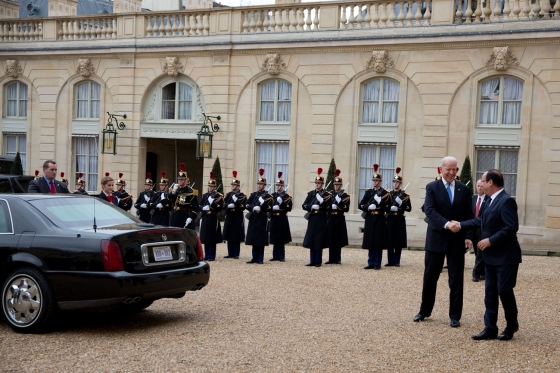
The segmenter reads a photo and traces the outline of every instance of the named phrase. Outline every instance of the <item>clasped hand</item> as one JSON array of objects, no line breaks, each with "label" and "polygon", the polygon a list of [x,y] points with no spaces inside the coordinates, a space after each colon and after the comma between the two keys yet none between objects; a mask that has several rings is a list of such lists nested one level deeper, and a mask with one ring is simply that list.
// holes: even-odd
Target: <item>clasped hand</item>
[{"label": "clasped hand", "polygon": [[447,228],[448,229],[455,233],[459,232],[461,228],[460,223],[460,222],[452,220],[448,223]]}]

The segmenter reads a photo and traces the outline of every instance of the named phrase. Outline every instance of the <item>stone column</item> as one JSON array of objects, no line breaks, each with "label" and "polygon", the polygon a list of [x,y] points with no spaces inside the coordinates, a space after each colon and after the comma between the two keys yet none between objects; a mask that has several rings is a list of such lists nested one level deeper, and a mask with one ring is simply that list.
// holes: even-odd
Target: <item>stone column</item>
[{"label": "stone column", "polygon": [[72,16],[77,14],[77,8],[78,0],[48,0],[48,17],[57,16]]},{"label": "stone column", "polygon": [[12,0],[0,0],[0,19],[13,18],[19,18],[19,11],[20,5],[18,1]]}]

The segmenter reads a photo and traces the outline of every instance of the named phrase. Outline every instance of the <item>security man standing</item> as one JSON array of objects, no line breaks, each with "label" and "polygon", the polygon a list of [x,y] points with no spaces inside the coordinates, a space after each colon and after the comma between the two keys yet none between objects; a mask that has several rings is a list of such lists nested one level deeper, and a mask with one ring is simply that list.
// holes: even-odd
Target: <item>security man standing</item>
[{"label": "security man standing", "polygon": [[223,258],[228,258],[239,259],[240,251],[240,243],[245,241],[245,235],[243,211],[244,211],[247,197],[240,189],[240,182],[237,178],[237,171],[232,171],[233,179],[231,183],[231,191],[226,194],[224,205],[224,211],[226,215],[223,232],[223,239],[227,241],[227,246],[228,254]]},{"label": "security man standing", "polygon": [[211,171],[208,183],[208,192],[203,194],[202,199],[200,204],[201,208],[201,217],[200,232],[199,236],[201,241],[204,245],[205,255],[204,260],[214,261],[216,257],[216,250],[217,244],[222,242],[221,226],[218,215],[224,207],[224,200],[222,195],[217,190],[217,183],[214,177],[214,172]]},{"label": "security man standing", "polygon": [[112,194],[118,198],[118,206],[125,211],[130,211],[133,204],[132,200],[132,196],[126,192],[125,188],[126,186],[126,182],[123,178],[123,173],[119,173],[119,178],[115,181],[116,191]]},{"label": "security man standing", "polygon": [[285,261],[285,244],[291,242],[292,238],[287,213],[292,210],[292,197],[288,195],[284,189],[284,181],[282,178],[283,173],[278,171],[278,177],[275,184],[276,190],[272,195],[273,199],[273,209],[270,220],[270,242],[273,246],[273,251],[271,261]]},{"label": "security man standing", "polygon": [[368,250],[368,265],[363,269],[372,269],[377,270],[381,269],[382,255],[383,249],[387,249],[387,229],[385,215],[390,209],[392,202],[391,194],[382,187],[382,175],[378,171],[379,165],[374,163],[373,167],[374,171],[372,180],[373,182],[373,188],[366,191],[359,205],[359,209],[363,211],[362,216],[365,220],[363,241],[362,248]]},{"label": "security man standing", "polygon": [[177,183],[171,188],[167,197],[173,206],[173,212],[170,223],[170,226],[183,228],[184,227],[194,230],[195,226],[194,222],[199,212],[199,205],[197,197],[194,194],[192,188],[186,185],[187,175],[186,171],[184,171],[185,165],[184,163],[180,163],[180,169],[177,178]]},{"label": "security man standing", "polygon": [[407,247],[407,240],[406,223],[404,213],[411,211],[411,204],[410,197],[405,191],[401,189],[402,185],[402,177],[398,174],[401,172],[401,168],[397,166],[393,181],[393,189],[391,192],[392,203],[390,209],[386,217],[387,221],[388,239],[387,248],[388,246],[388,263],[384,266],[389,266],[400,267],[400,261],[402,250],[403,248]]},{"label": "security man standing", "polygon": [[328,247],[327,217],[332,203],[332,196],[327,190],[323,189],[324,179],[321,175],[323,169],[318,167],[317,174],[314,181],[315,183],[315,189],[309,192],[302,206],[304,210],[308,211],[305,216],[309,219],[306,232],[303,243],[303,247],[310,249],[310,262],[305,266],[311,266],[320,267],[322,263],[322,253],[324,248]]},{"label": "security man standing", "polygon": [[350,201],[350,196],[343,191],[342,186],[343,181],[340,175],[341,171],[336,168],[333,185],[334,185],[333,197],[328,218],[329,252],[329,260],[324,264],[341,264],[341,248],[348,245],[348,239],[347,228],[344,214],[349,211]]},{"label": "security man standing", "polygon": [[139,219],[146,223],[150,223],[151,217],[149,205],[150,201],[154,194],[152,189],[153,185],[153,181],[150,179],[151,175],[151,172],[147,172],[147,175],[144,186],[145,190],[142,192],[140,194],[134,205],[134,206],[139,212]]},{"label": "security man standing", "polygon": [[161,170],[161,177],[159,185],[160,191],[155,193],[152,197],[148,205],[149,210],[150,208],[151,219],[151,223],[156,225],[169,226],[169,217],[172,204],[167,197],[168,189],[168,179],[165,178],[166,172]]},{"label": "security man standing", "polygon": [[264,189],[267,183],[266,178],[263,177],[265,170],[261,168],[259,171],[259,177],[257,181],[257,191],[252,193],[249,197],[246,202],[245,208],[249,211],[248,216],[249,222],[246,239],[246,245],[253,245],[252,254],[252,259],[246,263],[250,264],[255,263],[263,264],[264,256],[264,247],[269,245],[268,238],[268,229],[267,231],[268,222],[267,213],[272,211],[272,196]]}]

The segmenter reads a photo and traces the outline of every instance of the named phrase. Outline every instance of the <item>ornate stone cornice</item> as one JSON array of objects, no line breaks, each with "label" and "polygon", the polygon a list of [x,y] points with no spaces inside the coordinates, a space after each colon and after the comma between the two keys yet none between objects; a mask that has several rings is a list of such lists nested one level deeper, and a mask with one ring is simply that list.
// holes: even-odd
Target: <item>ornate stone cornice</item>
[{"label": "ornate stone cornice", "polygon": [[265,59],[262,65],[261,64],[261,69],[262,71],[266,71],[271,75],[278,75],[280,71],[280,69],[286,69],[286,65],[283,61],[278,53],[274,53],[276,54],[267,54]]},{"label": "ornate stone cornice", "polygon": [[170,76],[176,76],[184,71],[184,69],[183,65],[179,62],[179,58],[177,57],[166,57],[166,60],[163,66],[163,69],[165,73]]},{"label": "ornate stone cornice", "polygon": [[389,53],[385,50],[377,50],[379,51],[374,50],[371,56],[366,65],[367,69],[373,68],[374,71],[378,73],[382,73],[386,72],[387,68],[394,68],[394,61],[389,58]]},{"label": "ornate stone cornice", "polygon": [[77,74],[78,74],[84,77],[88,77],[95,72],[95,69],[93,65],[90,60],[91,59],[84,58],[86,59],[78,59],[78,66],[76,70]]},{"label": "ornate stone cornice", "polygon": [[19,64],[18,60],[8,60],[5,62],[7,62],[5,71],[6,75],[7,75],[13,78],[18,78],[19,75],[23,73],[23,69],[21,65]]},{"label": "ornate stone cornice", "polygon": [[519,65],[519,62],[510,51],[509,46],[503,47],[494,47],[493,52],[489,59],[486,63],[486,66],[493,66],[495,70],[500,71],[506,71],[510,65]]}]

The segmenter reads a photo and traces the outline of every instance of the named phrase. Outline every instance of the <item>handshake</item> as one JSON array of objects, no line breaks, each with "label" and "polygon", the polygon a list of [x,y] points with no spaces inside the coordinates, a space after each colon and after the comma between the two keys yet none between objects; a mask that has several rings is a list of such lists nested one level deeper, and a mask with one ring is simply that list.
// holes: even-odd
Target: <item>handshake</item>
[{"label": "handshake", "polygon": [[452,220],[447,225],[447,229],[448,229],[455,233],[459,232],[461,228],[460,222]]}]

